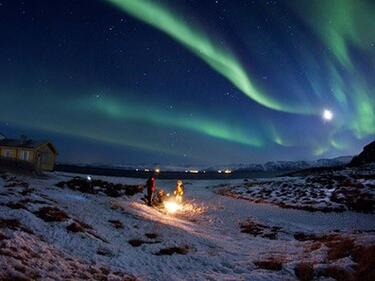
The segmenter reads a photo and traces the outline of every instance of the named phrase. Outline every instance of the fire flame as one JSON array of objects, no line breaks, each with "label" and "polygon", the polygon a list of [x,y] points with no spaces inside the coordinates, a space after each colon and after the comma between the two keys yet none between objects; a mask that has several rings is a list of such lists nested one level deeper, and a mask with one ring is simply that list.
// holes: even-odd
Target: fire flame
[{"label": "fire flame", "polygon": [[169,213],[173,214],[181,210],[182,210],[182,205],[174,201],[165,201],[164,204],[165,210]]}]

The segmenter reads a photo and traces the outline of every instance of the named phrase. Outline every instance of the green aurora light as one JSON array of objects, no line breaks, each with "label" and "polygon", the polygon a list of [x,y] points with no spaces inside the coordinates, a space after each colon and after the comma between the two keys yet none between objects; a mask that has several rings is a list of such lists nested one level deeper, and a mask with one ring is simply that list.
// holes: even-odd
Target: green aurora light
[{"label": "green aurora light", "polygon": [[225,50],[206,35],[198,29],[188,25],[177,15],[168,9],[153,1],[141,0],[107,0],[129,14],[165,33],[175,40],[180,43],[209,65],[209,66],[227,79],[241,91],[256,102],[268,108],[279,111],[304,114],[310,114],[312,110],[306,108],[301,105],[292,105],[292,102],[284,103],[272,97],[268,96],[257,88],[250,79],[245,70],[238,60],[229,50]]}]

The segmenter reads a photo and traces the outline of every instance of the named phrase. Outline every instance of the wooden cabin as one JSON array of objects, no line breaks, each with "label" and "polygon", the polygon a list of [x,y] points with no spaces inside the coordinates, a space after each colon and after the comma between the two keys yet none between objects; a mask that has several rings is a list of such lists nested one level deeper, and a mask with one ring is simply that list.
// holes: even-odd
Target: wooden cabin
[{"label": "wooden cabin", "polygon": [[41,141],[28,139],[24,137],[17,139],[11,139],[3,137],[0,140],[0,161],[2,164],[2,166],[7,165],[14,167],[19,167],[28,169],[32,169],[38,172],[46,171],[50,171],[54,170],[55,162],[57,154],[57,151],[55,147],[51,142],[47,141]]}]

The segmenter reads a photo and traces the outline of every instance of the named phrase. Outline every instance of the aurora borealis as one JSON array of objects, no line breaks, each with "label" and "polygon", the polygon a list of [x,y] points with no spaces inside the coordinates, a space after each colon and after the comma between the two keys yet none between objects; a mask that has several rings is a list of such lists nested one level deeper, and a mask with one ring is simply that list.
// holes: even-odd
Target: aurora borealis
[{"label": "aurora borealis", "polygon": [[[375,12],[374,1],[357,0],[269,1],[190,0],[186,1],[108,0],[50,1],[44,0],[16,1],[2,0],[0,6],[1,63],[0,74],[0,131],[7,135],[27,134],[54,140],[59,148],[61,161],[113,163],[150,163],[203,164],[264,162],[271,160],[304,160],[353,154],[375,137],[375,26],[372,16]],[[322,115],[328,108],[333,114],[332,121],[323,120]]]}]

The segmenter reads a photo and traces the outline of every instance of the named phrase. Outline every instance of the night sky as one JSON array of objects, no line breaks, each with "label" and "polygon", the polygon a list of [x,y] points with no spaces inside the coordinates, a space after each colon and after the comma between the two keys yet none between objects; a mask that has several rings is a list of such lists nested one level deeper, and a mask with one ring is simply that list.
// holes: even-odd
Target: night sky
[{"label": "night sky", "polygon": [[0,0],[0,131],[11,138],[26,134],[35,138],[51,138],[58,148],[60,161],[116,164],[139,163],[186,164],[215,164],[264,162],[272,160],[305,160],[354,154],[375,137],[375,2],[362,0],[282,1],[189,0],[169,1],[120,0]]}]

